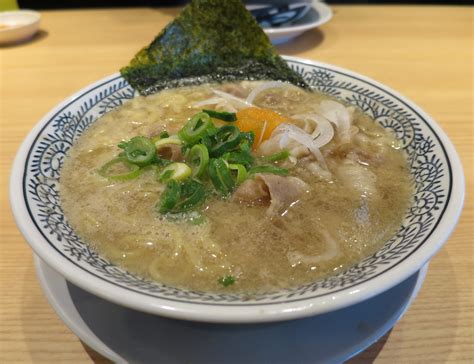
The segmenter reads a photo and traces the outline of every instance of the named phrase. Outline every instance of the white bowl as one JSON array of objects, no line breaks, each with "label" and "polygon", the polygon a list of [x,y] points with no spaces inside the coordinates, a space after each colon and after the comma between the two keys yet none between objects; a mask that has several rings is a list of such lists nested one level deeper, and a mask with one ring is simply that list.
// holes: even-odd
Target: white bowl
[{"label": "white bowl", "polygon": [[5,44],[23,41],[33,36],[38,31],[41,17],[38,12],[29,10],[20,10],[18,11],[10,11],[0,12],[0,25],[1,25],[6,27],[0,27],[0,44]]},{"label": "white bowl", "polygon": [[407,212],[398,232],[378,251],[344,272],[300,287],[264,294],[251,298],[237,294],[215,294],[185,290],[145,280],[116,266],[97,254],[74,233],[62,211],[58,193],[58,184],[65,155],[75,141],[90,124],[103,114],[133,97],[136,93],[119,74],[112,75],[81,90],[54,108],[33,128],[20,148],[14,163],[10,183],[10,197],[12,209],[19,228],[37,255],[50,266],[74,284],[100,297],[134,309],[170,317],[199,321],[236,323],[273,321],[297,318],[328,312],[363,301],[394,286],[419,270],[439,250],[454,228],[459,217],[464,197],[464,178],[460,160],[452,144],[438,125],[418,107],[391,89],[363,76],[331,65],[290,57],[285,57],[292,68],[301,73],[309,84],[316,89],[338,97],[359,107],[374,118],[377,123],[393,130],[406,152],[416,188],[412,206]]},{"label": "white bowl", "polygon": [[306,12],[304,16],[289,25],[284,26],[263,28],[264,31],[270,39],[273,44],[282,44],[298,36],[307,31],[316,28],[332,19],[333,14],[331,8],[326,4],[317,0],[314,0],[308,12]]}]

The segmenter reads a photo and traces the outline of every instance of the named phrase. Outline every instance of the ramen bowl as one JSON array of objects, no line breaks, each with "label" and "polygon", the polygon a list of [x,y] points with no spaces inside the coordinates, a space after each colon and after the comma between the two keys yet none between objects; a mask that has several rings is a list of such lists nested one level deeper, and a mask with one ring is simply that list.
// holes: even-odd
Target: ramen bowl
[{"label": "ramen bowl", "polygon": [[18,226],[35,253],[45,262],[72,283],[100,297],[133,309],[174,318],[198,321],[232,323],[266,322],[292,319],[325,313],[358,303],[389,289],[421,269],[444,244],[455,226],[461,212],[464,196],[464,178],[459,158],[452,144],[438,125],[416,105],[384,85],[365,77],[331,65],[285,56],[289,65],[302,75],[312,88],[341,99],[361,109],[383,127],[391,129],[405,151],[414,186],[412,201],[397,232],[376,252],[345,271],[298,287],[254,295],[192,291],[151,281],[135,275],[115,265],[100,255],[82,240],[70,226],[62,208],[58,188],[64,158],[75,141],[97,118],[133,98],[137,94],[118,73],[84,88],[49,112],[32,130],[20,148],[14,163],[10,184],[11,205]]}]

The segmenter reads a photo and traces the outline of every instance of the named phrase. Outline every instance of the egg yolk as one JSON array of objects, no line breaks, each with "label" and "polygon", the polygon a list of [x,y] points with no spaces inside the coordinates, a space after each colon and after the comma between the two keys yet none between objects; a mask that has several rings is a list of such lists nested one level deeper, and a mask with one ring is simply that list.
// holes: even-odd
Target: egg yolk
[{"label": "egg yolk", "polygon": [[249,107],[236,112],[237,120],[235,124],[240,130],[246,132],[253,131],[255,134],[255,140],[253,146],[255,149],[259,146],[261,142],[269,138],[276,127],[282,123],[288,122],[286,118],[275,112],[269,109],[254,107]]}]

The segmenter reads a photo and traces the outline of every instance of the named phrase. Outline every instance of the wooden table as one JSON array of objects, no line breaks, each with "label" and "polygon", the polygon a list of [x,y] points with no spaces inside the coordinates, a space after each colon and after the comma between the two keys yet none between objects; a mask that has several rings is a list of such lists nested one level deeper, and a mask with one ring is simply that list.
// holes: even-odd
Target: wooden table
[{"label": "wooden table", "polygon": [[[465,207],[458,226],[446,245],[431,262],[426,281],[418,297],[408,312],[389,334],[349,363],[453,363],[474,361],[473,322],[473,203],[474,181],[472,172],[473,162],[473,9],[468,7],[362,6],[334,6],[334,19],[319,29],[308,32],[292,42],[279,47],[280,53],[314,59],[348,68],[377,80],[399,91],[419,105],[438,121],[457,147],[465,169],[467,193]],[[8,181],[12,160],[22,140],[37,121],[58,102],[89,83],[115,72],[129,60],[140,47],[148,43],[159,30],[177,14],[177,9],[142,9],[55,11],[43,12],[41,31],[31,42],[0,49],[0,101],[1,200],[0,287],[0,362],[108,362],[85,346],[59,319],[47,302],[36,280],[31,251],[14,224],[8,205]]]}]

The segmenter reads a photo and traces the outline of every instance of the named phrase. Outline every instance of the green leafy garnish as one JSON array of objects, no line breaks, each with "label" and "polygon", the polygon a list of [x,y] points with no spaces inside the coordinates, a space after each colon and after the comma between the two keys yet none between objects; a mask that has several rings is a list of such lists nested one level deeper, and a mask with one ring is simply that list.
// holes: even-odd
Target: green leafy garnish
[{"label": "green leafy garnish", "polygon": [[159,134],[160,139],[164,139],[169,137],[170,136],[168,132],[166,131],[164,131]]},{"label": "green leafy garnish", "polygon": [[191,176],[192,170],[189,166],[184,163],[174,162],[165,167],[161,172],[159,176],[158,180],[162,182],[166,182],[172,179],[178,181],[182,181],[186,179]]},{"label": "green leafy garnish", "polygon": [[189,179],[181,183],[172,179],[168,181],[165,191],[162,193],[161,198],[157,206],[158,209],[161,214],[169,214],[167,213],[176,214],[186,212],[194,209],[200,205],[205,201],[206,195],[204,187],[201,183],[193,179]]},{"label": "green leafy garnish", "polygon": [[264,165],[259,165],[261,166],[256,166],[251,168],[248,172],[250,173],[248,174],[264,173],[268,173],[280,175],[285,176],[289,173],[288,169],[278,167],[274,166]]},{"label": "green leafy garnish", "polygon": [[235,181],[225,161],[221,157],[216,159],[211,159],[209,163],[208,169],[208,173],[214,187],[219,192],[224,196],[228,196],[235,188]]},{"label": "green leafy garnish", "polygon": [[202,144],[195,144],[190,150],[187,159],[189,160],[193,170],[193,176],[197,177],[201,177],[206,171],[209,161],[209,154],[206,146]]},{"label": "green leafy garnish", "polygon": [[99,169],[98,173],[103,177],[107,178],[111,180],[122,181],[133,179],[139,176],[140,172],[140,167],[127,161],[124,157],[119,157],[113,159],[105,164]]},{"label": "green leafy garnish", "polygon": [[228,122],[233,122],[237,121],[237,118],[236,113],[226,112],[221,112],[213,110],[204,109],[202,110],[205,114],[206,112],[210,117]]},{"label": "green leafy garnish", "polygon": [[138,52],[129,65],[121,69],[121,74],[131,85],[143,95],[150,94],[167,87],[175,87],[184,85],[241,80],[281,80],[303,87],[308,87],[301,75],[291,69],[279,55],[262,29],[240,0],[192,0],[171,23],[167,25],[149,45]]},{"label": "green leafy garnish", "polygon": [[193,116],[178,133],[179,138],[189,145],[193,145],[200,141],[206,134],[207,130],[212,126],[209,115],[205,113],[201,112]]},{"label": "green leafy garnish", "polygon": [[[242,132],[234,125],[226,125],[219,127],[213,124],[208,113],[201,112],[194,115],[174,136],[164,132],[155,141],[143,136],[136,136],[127,141],[120,142],[118,146],[124,150],[117,157],[104,165],[99,171],[102,176],[114,180],[122,181],[138,177],[142,171],[151,170],[155,173],[157,182],[167,184],[156,206],[158,211],[172,221],[205,221],[204,217],[200,220],[195,217],[201,214],[199,208],[209,196],[215,195],[226,199],[242,183],[256,173],[271,173],[279,175],[287,175],[289,171],[272,163],[288,158],[289,152],[285,150],[266,157],[255,157],[251,148],[254,138],[254,132]],[[180,145],[184,152],[185,162],[168,160],[159,156],[160,149],[168,145]]]},{"label": "green leafy garnish", "polygon": [[236,281],[235,277],[234,277],[230,275],[227,275],[218,279],[218,283],[224,286],[225,287],[227,287],[234,284]]},{"label": "green leafy garnish", "polygon": [[275,162],[285,160],[290,156],[290,152],[286,149],[276,153],[269,156],[263,157],[263,160],[270,162]]},{"label": "green leafy garnish", "polygon": [[129,162],[136,165],[141,166],[145,166],[150,164],[155,161],[156,155],[156,149],[154,144],[149,138],[142,136],[137,136],[132,138],[127,142],[122,142],[117,145],[124,150],[124,155]]},{"label": "green leafy garnish", "polygon": [[240,131],[236,126],[230,125],[226,125],[218,129],[218,130],[213,136],[213,143],[209,150],[209,155],[213,157],[220,157],[226,152],[230,151],[239,145],[241,140]]}]

